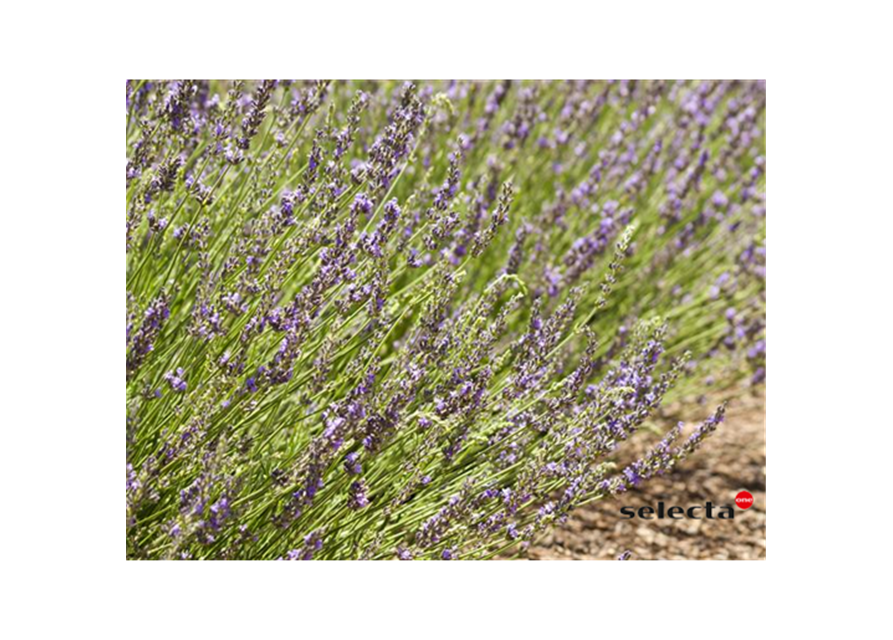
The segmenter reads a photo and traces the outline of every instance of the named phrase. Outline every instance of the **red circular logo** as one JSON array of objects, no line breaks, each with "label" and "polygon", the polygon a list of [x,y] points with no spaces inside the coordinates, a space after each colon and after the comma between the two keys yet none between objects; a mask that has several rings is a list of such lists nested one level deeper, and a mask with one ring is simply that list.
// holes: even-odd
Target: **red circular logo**
[{"label": "red circular logo", "polygon": [[747,491],[740,491],[735,498],[735,502],[738,507],[742,509],[748,509],[753,505],[754,501],[752,494]]}]

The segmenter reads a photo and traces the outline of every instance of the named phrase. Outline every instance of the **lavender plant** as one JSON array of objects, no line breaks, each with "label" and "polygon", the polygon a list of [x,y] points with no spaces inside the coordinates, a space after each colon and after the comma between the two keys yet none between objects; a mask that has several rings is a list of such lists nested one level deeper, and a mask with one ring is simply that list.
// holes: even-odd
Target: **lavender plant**
[{"label": "lavender plant", "polygon": [[765,379],[765,85],[751,82],[457,82],[193,81],[127,81],[126,555],[135,559],[484,559],[528,543],[586,501],[613,498],[690,456],[724,417],[721,406],[688,436],[677,426],[630,466],[618,467],[616,453],[667,401],[722,388],[728,394]]}]

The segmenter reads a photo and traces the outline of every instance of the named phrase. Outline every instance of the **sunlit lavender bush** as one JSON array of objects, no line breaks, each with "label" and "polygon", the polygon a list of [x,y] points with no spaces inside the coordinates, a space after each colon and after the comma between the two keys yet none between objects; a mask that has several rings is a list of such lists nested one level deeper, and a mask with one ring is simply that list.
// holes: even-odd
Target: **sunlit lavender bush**
[{"label": "sunlit lavender bush", "polygon": [[[135,559],[484,559],[527,544],[588,500],[611,499],[688,457],[722,420],[724,410],[682,405],[704,423],[690,431],[678,425],[660,438],[647,429],[661,404],[673,399],[727,396],[765,379],[765,84],[747,82],[514,82],[127,81],[126,555]],[[648,454],[630,465],[617,465],[617,449],[636,433],[655,440]]]}]

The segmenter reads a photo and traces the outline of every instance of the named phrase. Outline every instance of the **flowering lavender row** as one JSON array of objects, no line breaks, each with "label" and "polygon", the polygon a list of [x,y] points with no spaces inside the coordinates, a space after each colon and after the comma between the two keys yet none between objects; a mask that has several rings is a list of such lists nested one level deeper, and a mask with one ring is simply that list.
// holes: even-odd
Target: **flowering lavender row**
[{"label": "flowering lavender row", "polygon": [[650,438],[649,423],[664,402],[718,390],[726,395],[765,381],[765,85],[751,82],[468,82],[186,81],[127,81],[126,245],[127,555],[134,559],[484,559],[530,542],[591,499],[622,499],[623,492],[671,469],[697,449],[723,419],[722,406],[691,432],[680,425],[652,444],[645,458],[619,466],[618,449],[628,438]]}]

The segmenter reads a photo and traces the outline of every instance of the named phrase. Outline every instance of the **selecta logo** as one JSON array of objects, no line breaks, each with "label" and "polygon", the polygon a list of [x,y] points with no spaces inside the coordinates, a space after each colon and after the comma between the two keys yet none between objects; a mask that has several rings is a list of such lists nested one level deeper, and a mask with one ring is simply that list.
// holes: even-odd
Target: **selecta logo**
[{"label": "selecta logo", "polygon": [[742,509],[748,509],[753,505],[754,501],[753,495],[746,491],[742,491],[737,494],[735,501],[737,506]]},{"label": "selecta logo", "polygon": [[[620,509],[623,518],[630,518],[637,517],[648,520],[669,518],[674,520],[683,518],[696,519],[735,519],[735,509],[729,505],[718,506],[708,501],[704,506],[699,505],[691,506],[686,509],[679,506],[665,507],[664,501],[659,501],[656,509],[649,506],[640,507],[637,511],[632,507],[627,506]],[[754,503],[753,495],[746,491],[741,491],[736,495],[735,502],[740,509],[749,509]]]}]

